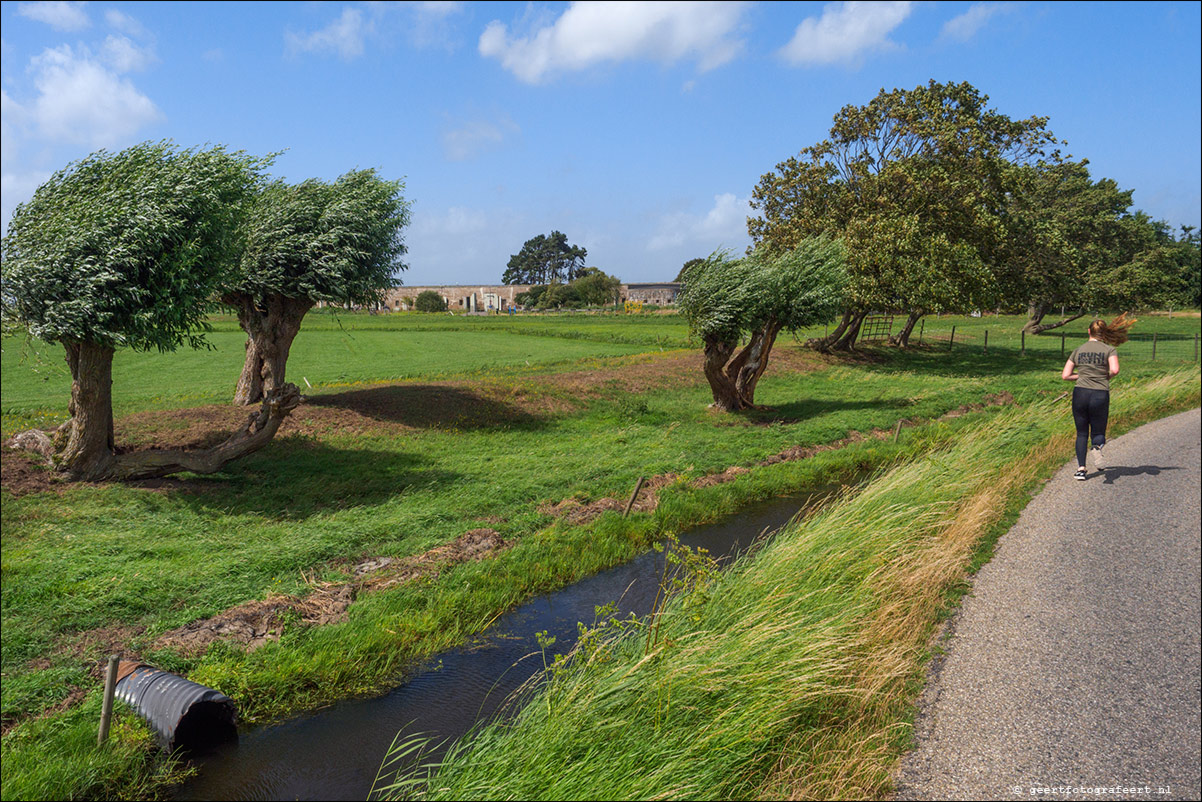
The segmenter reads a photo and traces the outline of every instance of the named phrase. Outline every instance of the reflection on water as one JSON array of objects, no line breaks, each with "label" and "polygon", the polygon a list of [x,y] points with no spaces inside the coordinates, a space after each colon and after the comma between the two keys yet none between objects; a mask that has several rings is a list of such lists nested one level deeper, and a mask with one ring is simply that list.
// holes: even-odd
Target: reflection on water
[{"label": "reflection on water", "polygon": [[[466,733],[478,720],[492,715],[510,694],[544,666],[534,633],[544,631],[557,640],[549,653],[569,652],[577,637],[577,622],[593,623],[596,607],[618,600],[619,616],[647,614],[652,609],[663,570],[663,554],[651,550],[629,562],[552,593],[534,599],[498,619],[479,642],[441,654],[402,685],[382,697],[347,701],[274,725],[243,733],[237,745],[206,758],[198,776],[179,789],[176,800],[366,800],[382,761],[398,732],[427,734],[437,741],[452,740]],[[706,548],[715,557],[728,562],[766,531],[777,530],[817,498],[838,489],[836,485],[813,495],[777,500],[750,509],[724,522],[697,528],[679,537],[682,543],[694,548]]]}]

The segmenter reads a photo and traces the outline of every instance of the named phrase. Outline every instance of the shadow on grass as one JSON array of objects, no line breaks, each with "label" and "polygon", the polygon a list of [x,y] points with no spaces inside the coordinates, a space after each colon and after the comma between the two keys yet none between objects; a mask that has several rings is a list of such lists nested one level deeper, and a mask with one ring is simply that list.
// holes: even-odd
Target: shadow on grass
[{"label": "shadow on grass", "polygon": [[285,436],[277,438],[267,449],[229,465],[220,473],[209,476],[194,476],[174,483],[183,492],[178,496],[191,508],[222,514],[251,514],[282,520],[298,520],[320,513],[380,503],[411,488],[458,483],[461,474],[432,467],[434,461],[421,455],[380,449],[360,449],[330,446],[312,438]]},{"label": "shadow on grass", "polygon": [[417,428],[476,430],[500,428],[541,428],[545,423],[541,417],[513,404],[460,387],[434,384],[424,385],[395,385],[310,396],[306,402],[316,407],[350,412],[382,422]]},{"label": "shadow on grass", "polygon": [[958,378],[975,376],[982,377],[1058,371],[1064,363],[1058,352],[1028,351],[1024,356],[1018,348],[992,347],[985,353],[981,347],[971,345],[957,346],[949,352],[946,345],[932,346],[912,346],[907,349],[878,346],[863,349],[872,353],[873,359],[854,358],[856,367],[867,372],[894,372],[900,369],[934,376]]},{"label": "shadow on grass", "polygon": [[751,410],[740,414],[750,423],[762,425],[781,424],[787,425],[803,422],[824,415],[847,410],[902,410],[914,404],[912,398],[900,397],[857,400],[853,401],[848,400],[807,398],[783,404],[774,404],[765,409]]}]

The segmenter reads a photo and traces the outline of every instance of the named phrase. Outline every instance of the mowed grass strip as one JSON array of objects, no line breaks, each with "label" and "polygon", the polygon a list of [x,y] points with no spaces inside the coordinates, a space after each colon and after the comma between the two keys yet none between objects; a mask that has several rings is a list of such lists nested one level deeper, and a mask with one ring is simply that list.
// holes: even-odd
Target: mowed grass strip
[{"label": "mowed grass strip", "polygon": [[[930,636],[972,567],[1025,504],[1033,487],[1064,461],[1072,449],[1062,403],[1043,402],[995,416],[985,425],[965,429],[948,447],[896,467],[847,500],[779,534],[763,549],[695,592],[674,599],[656,620],[615,628],[580,651],[568,666],[552,673],[511,722],[492,724],[456,748],[416,795],[436,799],[602,799],[877,798],[888,792],[891,766],[906,743]],[[1187,369],[1132,387],[1116,397],[1112,416],[1115,432],[1199,403],[1198,372]],[[414,793],[410,783],[394,790]]]}]

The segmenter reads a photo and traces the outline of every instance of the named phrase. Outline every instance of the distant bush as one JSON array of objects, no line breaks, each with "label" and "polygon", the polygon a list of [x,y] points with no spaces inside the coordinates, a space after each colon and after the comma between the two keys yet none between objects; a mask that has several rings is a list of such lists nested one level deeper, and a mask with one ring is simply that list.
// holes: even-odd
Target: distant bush
[{"label": "distant bush", "polygon": [[430,290],[425,290],[418,295],[415,302],[415,309],[420,312],[442,312],[447,310],[447,303],[436,291]]}]

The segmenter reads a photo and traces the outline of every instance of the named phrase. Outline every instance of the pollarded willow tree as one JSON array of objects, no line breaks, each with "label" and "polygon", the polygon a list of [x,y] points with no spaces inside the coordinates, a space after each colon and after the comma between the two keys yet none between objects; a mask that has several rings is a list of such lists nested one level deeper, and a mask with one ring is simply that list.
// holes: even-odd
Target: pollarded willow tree
[{"label": "pollarded willow tree", "polygon": [[57,172],[14,212],[4,239],[1,300],[4,319],[21,325],[35,338],[63,344],[72,379],[69,419],[51,439],[43,433],[27,432],[23,442],[49,457],[53,466],[79,480],[148,478],[184,470],[208,473],[267,444],[300,397],[295,387],[281,388],[226,441],[204,452],[148,451],[120,454],[115,451],[111,394],[113,357],[117,348],[170,351],[182,345],[202,346],[206,318],[217,290],[226,284],[240,246],[239,232],[248,203],[269,161],[219,147],[180,151],[171,142],[144,143],[113,154],[102,150]]},{"label": "pollarded willow tree", "polygon": [[382,301],[384,291],[396,285],[395,273],[406,268],[399,260],[406,251],[401,232],[409,222],[409,203],[402,197],[403,182],[384,180],[371,169],[351,171],[330,184],[313,178],[292,186],[279,180],[265,187],[253,201],[245,228],[245,247],[240,259],[237,279],[222,292],[221,300],[236,309],[239,321],[248,336],[244,366],[234,394],[235,403],[252,404],[284,385],[287,356],[305,315],[320,300],[337,305],[374,305]]},{"label": "pollarded willow tree", "polygon": [[[691,264],[682,277],[683,286],[676,303],[693,331],[704,343],[704,371],[711,388],[715,407],[727,412],[755,407],[754,394],[758,382],[768,365],[770,352],[781,330],[793,331],[831,319],[843,305],[846,282],[843,247],[839,242],[825,237],[801,239],[791,249],[770,254],[760,249],[741,259],[734,259],[726,252],[717,252],[701,262]],[[739,343],[745,337],[747,342],[740,350]]]}]

